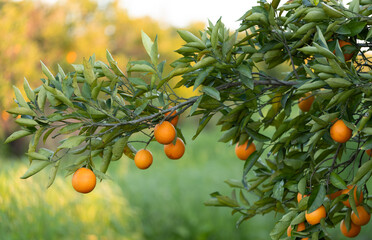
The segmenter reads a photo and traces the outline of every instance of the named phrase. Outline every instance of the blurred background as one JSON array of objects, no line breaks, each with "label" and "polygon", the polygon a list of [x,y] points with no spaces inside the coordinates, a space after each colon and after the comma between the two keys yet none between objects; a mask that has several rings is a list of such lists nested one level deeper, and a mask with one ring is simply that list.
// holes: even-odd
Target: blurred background
[{"label": "blurred background", "polygon": [[[237,19],[256,1],[181,1],[80,0],[69,0],[59,1],[46,0],[42,1],[0,1],[0,104],[0,239],[85,239],[89,240],[108,239],[222,239],[270,239],[269,234],[278,216],[273,215],[259,216],[242,224],[237,230],[234,225],[239,216],[232,216],[230,209],[206,207],[202,204],[214,190],[228,195],[232,190],[223,182],[227,179],[240,179],[244,162],[236,159],[233,146],[215,141],[222,135],[212,122],[194,142],[190,140],[196,129],[195,125],[196,119],[181,118],[179,125],[183,130],[187,143],[186,153],[180,160],[174,161],[167,159],[160,145],[155,143],[149,146],[155,157],[153,166],[145,171],[138,170],[130,159],[124,157],[110,166],[108,173],[113,179],[98,183],[92,194],[84,195],[75,192],[71,186],[71,176],[65,177],[62,171],[51,188],[47,189],[48,171],[44,171],[26,180],[18,178],[27,170],[28,161],[24,156],[28,143],[27,138],[7,145],[3,144],[4,139],[17,129],[13,117],[3,110],[14,107],[12,84],[22,89],[23,77],[27,78],[32,88],[39,86],[41,75],[40,59],[55,73],[59,63],[67,72],[73,70],[70,64],[82,62],[83,58],[96,54],[97,59],[105,61],[105,52],[107,48],[123,68],[129,60],[143,59],[147,57],[142,45],[140,30],[145,31],[152,39],[158,34],[159,51],[162,59],[170,63],[179,57],[175,51],[184,43],[175,30],[181,27],[197,34],[198,30],[204,29],[208,19],[214,22],[221,16],[225,24],[232,29],[238,28]],[[190,89],[177,89],[181,95],[190,96],[194,94]],[[341,239],[335,230],[333,235]],[[362,233],[368,236],[364,227]]]}]

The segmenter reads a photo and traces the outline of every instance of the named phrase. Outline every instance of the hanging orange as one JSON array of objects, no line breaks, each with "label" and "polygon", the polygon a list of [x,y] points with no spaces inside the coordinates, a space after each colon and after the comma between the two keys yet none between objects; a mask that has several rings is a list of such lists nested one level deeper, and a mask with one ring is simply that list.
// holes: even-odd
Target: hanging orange
[{"label": "hanging orange", "polygon": [[169,145],[164,145],[164,151],[168,158],[175,160],[181,158],[183,155],[185,151],[185,146],[183,140],[179,138],[177,138],[175,146],[173,143],[167,144]]},{"label": "hanging orange", "polygon": [[145,149],[140,149],[136,154],[134,160],[136,166],[140,169],[146,169],[150,167],[153,161],[153,157],[151,152],[150,151]]},{"label": "hanging orange", "polygon": [[343,120],[338,120],[331,126],[330,131],[331,138],[335,141],[339,143],[344,143],[348,141],[351,138],[352,134],[352,130],[346,126]]},{"label": "hanging orange", "polygon": [[239,146],[239,141],[236,145],[235,148],[235,152],[238,158],[242,160],[246,160],[252,153],[256,151],[256,148],[254,143],[252,142],[248,147],[248,142],[247,140],[244,144],[240,145]]},{"label": "hanging orange", "polygon": [[164,121],[163,123],[159,124],[156,125],[154,131],[154,136],[157,142],[158,142],[161,144],[169,144],[175,139],[176,135],[176,131],[173,125],[168,121]]},{"label": "hanging orange", "polygon": [[[177,111],[173,111],[173,113],[169,116],[171,117],[176,116],[171,120],[170,121],[170,122],[175,128],[177,124],[179,119],[179,115],[175,115],[177,114]],[[168,112],[163,115],[167,116],[172,112]],[[169,108],[171,108],[170,106]]]},{"label": "hanging orange", "polygon": [[[360,195],[358,200],[357,195],[357,187],[355,187],[354,190],[354,198],[356,206],[358,206],[362,203],[363,199],[363,193],[361,190]],[[347,195],[351,194],[348,192],[355,186],[350,185],[349,184],[348,189],[346,189],[342,190],[342,194],[347,194]],[[350,208],[351,206],[348,199],[345,201],[343,201],[343,204],[348,207]]]},{"label": "hanging orange", "polygon": [[349,231],[348,231],[345,223],[343,219],[340,225],[340,229],[343,235],[347,237],[352,238],[356,237],[360,233],[361,229],[361,226],[356,225],[352,222],[350,222],[351,225]]},{"label": "hanging orange", "polygon": [[88,193],[92,191],[95,188],[96,184],[96,177],[92,170],[91,170],[87,168],[80,168],[73,174],[72,181],[72,185],[74,189],[78,192],[83,193]]},{"label": "hanging orange", "polygon": [[323,205],[314,211],[310,213],[309,214],[307,210],[305,214],[306,221],[310,224],[313,225],[320,223],[320,222],[322,218],[326,218],[326,210],[324,206]]},{"label": "hanging orange", "polygon": [[315,99],[315,97],[310,95],[312,94],[311,93],[307,93],[306,92],[305,97],[301,97],[298,102],[298,105],[301,110],[301,111],[305,112],[309,112],[312,105]]}]

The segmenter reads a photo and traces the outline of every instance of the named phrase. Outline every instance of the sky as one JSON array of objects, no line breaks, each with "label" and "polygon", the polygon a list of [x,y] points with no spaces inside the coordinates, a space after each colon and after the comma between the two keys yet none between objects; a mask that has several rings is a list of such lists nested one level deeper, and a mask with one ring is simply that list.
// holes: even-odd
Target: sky
[{"label": "sky", "polygon": [[[219,17],[222,17],[222,21],[226,26],[232,30],[237,29],[239,25],[238,19],[248,10],[253,6],[257,4],[257,0],[178,0],[120,0],[121,6],[127,10],[129,15],[133,17],[138,17],[149,16],[154,19],[162,22],[166,24],[181,28],[185,27],[193,22],[201,22],[208,23],[208,19],[215,23]],[[56,0],[42,0],[51,3],[58,1]],[[349,2],[352,0],[343,0],[344,5]],[[110,0],[98,0],[98,2],[105,2]],[[287,0],[282,0],[281,4],[285,3]],[[266,1],[271,2],[271,0]]]},{"label": "sky", "polygon": [[198,21],[207,23],[208,19],[212,21],[213,23],[217,21],[220,16],[222,16],[222,21],[229,29],[237,29],[239,25],[238,19],[257,2],[254,0],[188,0],[184,1],[170,0],[158,0],[154,1],[148,0],[121,0],[121,5],[126,8],[130,16],[137,17],[146,16],[150,16],[155,19],[180,28],[185,27],[192,22]]},{"label": "sky", "polygon": [[[214,23],[218,20],[219,17],[222,17],[222,22],[229,28],[233,30],[239,28],[239,23],[237,20],[248,10],[253,6],[257,4],[257,0],[182,0],[184,1],[176,0],[121,0],[121,5],[126,8],[130,16],[136,17],[149,16],[153,18],[180,28],[185,27],[193,21],[200,21],[206,23],[210,20]],[[343,0],[344,5],[352,0]],[[281,4],[285,3],[287,0],[282,0]],[[271,0],[266,1],[271,2]]]}]

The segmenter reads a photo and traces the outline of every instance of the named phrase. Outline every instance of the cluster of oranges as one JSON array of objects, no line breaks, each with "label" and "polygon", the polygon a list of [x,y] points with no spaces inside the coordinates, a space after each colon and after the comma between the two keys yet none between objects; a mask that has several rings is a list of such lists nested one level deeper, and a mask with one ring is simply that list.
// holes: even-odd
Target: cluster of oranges
[{"label": "cluster of oranges", "polygon": [[[164,121],[156,125],[154,130],[154,134],[155,140],[159,143],[164,145],[164,151],[167,157],[174,160],[178,159],[182,157],[185,151],[185,145],[182,139],[178,138],[176,133],[175,126],[177,125],[179,117],[178,114],[176,117],[176,110],[170,116],[170,117],[174,116],[171,121]],[[142,149],[137,152],[135,156],[134,161],[136,165],[139,169],[146,169],[151,166],[153,160],[152,153],[146,149]],[[165,114],[166,117],[171,113],[169,112]]]},{"label": "cluster of oranges", "polygon": [[[330,199],[333,199],[343,194],[345,195],[345,194],[349,195],[350,190],[354,188],[353,194],[354,193],[355,204],[357,207],[357,214],[353,211],[351,214],[350,218],[351,220],[349,229],[346,225],[345,221],[343,219],[340,225],[340,229],[343,235],[351,238],[355,237],[359,234],[361,230],[361,226],[365,225],[369,222],[370,218],[370,214],[365,208],[365,207],[360,205],[363,201],[363,192],[360,192],[359,198],[358,199],[357,192],[357,187],[355,187],[351,185],[349,185],[346,189],[338,191],[334,193],[329,196]],[[351,208],[351,206],[349,202],[349,200],[346,200],[342,202],[346,207]]]},{"label": "cluster of oranges", "polygon": [[[338,191],[326,196],[332,200],[341,195],[349,195],[352,188],[354,195],[355,203],[357,207],[357,213],[352,212],[350,218],[351,219],[349,228],[343,219],[340,224],[340,229],[343,235],[351,238],[355,237],[359,234],[361,230],[361,226],[365,225],[369,222],[370,218],[370,214],[365,207],[360,205],[363,201],[363,193],[361,192],[358,199],[357,194],[357,187],[350,185],[346,189]],[[315,225],[320,223],[321,219],[326,218],[327,214],[325,207],[323,205],[314,211],[310,213],[306,210],[305,216],[306,222],[311,225]],[[306,226],[304,222],[297,225],[296,231],[300,232],[305,230]],[[304,198],[309,196],[307,195],[303,195],[299,192],[297,195],[297,202],[299,203]],[[351,208],[351,206],[348,199],[342,202],[346,207]],[[287,234],[290,238],[293,229],[290,225],[287,230]],[[304,240],[309,239],[307,238],[303,238]]]},{"label": "cluster of oranges", "polygon": [[[185,151],[185,145],[181,138],[176,137],[176,132],[175,127],[178,123],[179,115],[175,116],[176,114],[176,110],[170,115],[175,117],[170,121],[164,121],[156,125],[154,131],[154,136],[157,142],[164,145],[164,151],[167,157],[171,159],[178,159],[182,157]],[[74,189],[78,192],[83,193],[89,193],[95,188],[96,184],[96,177],[93,171],[87,168],[82,167],[77,170],[73,175],[72,180],[72,185]],[[146,149],[141,149],[135,154],[134,161],[136,166],[140,169],[146,169],[150,167],[153,161],[153,157],[151,152]],[[166,113],[165,115],[166,117],[171,113]]]}]

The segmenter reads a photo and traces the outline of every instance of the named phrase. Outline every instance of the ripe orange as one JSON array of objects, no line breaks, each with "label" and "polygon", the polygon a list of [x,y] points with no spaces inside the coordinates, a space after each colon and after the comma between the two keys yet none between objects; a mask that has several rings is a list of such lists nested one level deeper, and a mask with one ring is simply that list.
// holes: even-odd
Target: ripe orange
[{"label": "ripe orange", "polygon": [[340,191],[337,191],[326,196],[328,197],[328,198],[332,200],[336,198],[342,194],[342,190],[338,190]]},{"label": "ripe orange", "polygon": [[352,221],[351,224],[349,231],[347,231],[347,228],[345,223],[343,219],[340,225],[340,229],[343,235],[347,237],[352,238],[356,237],[360,232],[361,230],[361,226],[355,225]]},{"label": "ripe orange", "polygon": [[366,150],[366,154],[370,156],[372,156],[372,150],[371,149],[367,149],[369,150]]},{"label": "ripe orange", "polygon": [[83,193],[88,193],[92,191],[95,188],[96,184],[96,177],[92,170],[85,168],[80,168],[73,174],[72,181],[72,185],[74,189],[78,192]]},{"label": "ripe orange", "polygon": [[140,149],[136,154],[134,160],[136,166],[140,169],[146,169],[151,166],[152,162],[153,162],[153,158],[152,153],[148,150],[144,149]]},{"label": "ripe orange", "polygon": [[309,196],[307,195],[303,195],[300,193],[297,194],[297,199],[298,203],[305,197]]},{"label": "ripe orange", "polygon": [[[357,187],[355,187],[354,190],[354,198],[356,206],[360,205],[361,202],[362,204],[363,198],[363,193],[361,190],[361,192],[358,200],[357,197]],[[346,189],[342,190],[342,194],[345,194],[349,195],[350,188],[351,189],[355,186],[350,185],[349,184],[348,189]],[[351,207],[348,199],[345,201],[343,201],[343,204],[348,207],[350,208]]]},{"label": "ripe orange", "polygon": [[354,213],[354,211],[352,212],[351,217],[352,222],[356,225],[362,226],[367,224],[369,221],[371,216],[370,215],[365,209],[363,206],[359,206],[358,205],[357,210],[359,217]]},{"label": "ripe orange", "polygon": [[240,145],[239,146],[239,142],[237,143],[235,148],[235,152],[238,158],[242,160],[246,160],[252,153],[256,151],[256,148],[254,143],[252,142],[248,147],[248,139],[244,144]]},{"label": "ripe orange", "polygon": [[[305,228],[305,223],[303,222],[299,224],[298,223],[296,230],[297,232],[301,232],[301,231],[305,230],[306,226]],[[292,229],[292,228],[290,225],[287,229],[287,236],[290,237],[291,237]],[[310,238],[301,238],[304,240],[308,240]]]},{"label": "ripe orange", "polygon": [[[343,40],[339,40],[339,44],[341,48],[341,50],[344,46],[348,45],[352,45],[351,43]],[[351,53],[344,53],[344,55],[345,61],[349,61],[353,56],[354,54],[353,52]]]},{"label": "ripe orange", "polygon": [[77,56],[76,52],[72,51],[69,51],[66,56],[66,59],[67,63],[71,64],[74,63],[77,57]]},{"label": "ripe orange", "polygon": [[331,126],[330,131],[331,138],[335,141],[339,143],[344,143],[348,141],[351,138],[352,134],[352,130],[346,126],[343,120],[338,120]]},{"label": "ripe orange", "polygon": [[[177,125],[179,119],[179,115],[175,116],[171,121],[170,119],[170,122],[174,127]],[[177,114],[177,111],[172,111],[174,112],[170,115],[171,117]],[[167,116],[172,112],[168,112],[163,115]],[[171,108],[170,106],[169,108]]]},{"label": "ripe orange", "polygon": [[298,102],[298,105],[301,110],[301,111],[306,112],[308,112],[310,109],[315,99],[315,97],[310,95],[312,94],[311,93],[307,93],[306,92],[305,97],[301,97]]},{"label": "ripe orange", "polygon": [[324,206],[323,205],[314,211],[310,213],[309,214],[306,210],[305,216],[306,220],[309,224],[314,225],[320,223],[320,222],[322,218],[326,218],[326,211]]},{"label": "ripe orange", "polygon": [[159,124],[156,125],[154,131],[154,136],[157,142],[158,142],[161,144],[169,144],[173,141],[176,136],[176,131],[173,125],[168,121],[164,121],[163,123]]},{"label": "ripe orange", "polygon": [[183,140],[179,138],[177,138],[175,146],[173,143],[167,144],[169,145],[164,145],[164,151],[168,158],[176,160],[182,157],[185,151],[185,146]]},{"label": "ripe orange", "polygon": [[[352,45],[351,43],[343,40],[338,39],[340,40],[338,40],[341,50],[344,46],[348,45]],[[349,61],[353,56],[354,54],[354,52],[350,53],[345,53],[343,54],[344,56],[345,61]],[[336,51],[334,49],[333,53],[334,55]],[[331,38],[329,41],[333,41]]]}]

